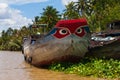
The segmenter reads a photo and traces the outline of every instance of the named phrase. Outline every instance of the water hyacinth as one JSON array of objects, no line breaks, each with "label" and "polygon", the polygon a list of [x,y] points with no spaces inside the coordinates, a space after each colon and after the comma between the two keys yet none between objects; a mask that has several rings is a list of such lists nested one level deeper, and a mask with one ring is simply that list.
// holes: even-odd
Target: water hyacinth
[{"label": "water hyacinth", "polygon": [[120,76],[120,61],[118,60],[110,59],[106,59],[102,58],[104,59],[92,58],[86,58],[82,60],[78,63],[71,63],[67,62],[63,63],[56,63],[49,66],[49,69],[56,71],[61,71],[67,73],[77,74],[81,76],[92,76],[100,78],[118,78],[119,80]]}]

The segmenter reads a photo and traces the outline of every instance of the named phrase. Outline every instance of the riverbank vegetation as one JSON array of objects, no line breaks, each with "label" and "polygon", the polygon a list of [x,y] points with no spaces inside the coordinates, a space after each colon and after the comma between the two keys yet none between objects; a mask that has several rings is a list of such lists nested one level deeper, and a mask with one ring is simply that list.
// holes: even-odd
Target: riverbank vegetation
[{"label": "riverbank vegetation", "polygon": [[82,59],[79,63],[71,63],[65,62],[67,63],[63,62],[65,63],[58,63],[50,65],[49,68],[51,70],[62,72],[68,73],[71,74],[77,74],[81,76],[94,77],[100,78],[115,79],[120,79],[120,61],[118,60],[110,59],[106,59],[90,58],[86,58]]}]

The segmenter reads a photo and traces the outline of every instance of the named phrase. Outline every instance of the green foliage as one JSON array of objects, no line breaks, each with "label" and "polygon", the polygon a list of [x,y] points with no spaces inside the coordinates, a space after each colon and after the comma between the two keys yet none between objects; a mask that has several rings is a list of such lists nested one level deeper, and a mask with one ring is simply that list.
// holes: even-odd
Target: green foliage
[{"label": "green foliage", "polygon": [[120,1],[118,0],[79,0],[76,2],[72,2],[67,5],[66,6],[65,13],[64,11],[64,16],[67,16],[67,19],[73,19],[77,18],[84,17],[86,18],[89,24],[91,31],[96,32],[100,32],[98,31],[104,30],[106,29],[106,25],[111,22],[115,20],[120,20]]},{"label": "green foliage", "polygon": [[76,19],[80,17],[78,11],[77,13],[74,6],[74,2],[72,2],[65,6],[66,8],[64,11],[63,15],[63,19]]},{"label": "green foliage", "polygon": [[91,15],[87,15],[86,17],[88,20],[88,22],[92,31],[98,31],[105,30],[106,29],[106,25],[111,22],[115,20],[120,20],[120,8],[119,10],[120,6],[119,7],[120,3],[118,0],[98,0],[100,1],[96,0],[93,0],[92,4],[91,5],[92,11]]},{"label": "green foliage", "polygon": [[24,26],[19,30],[10,28],[7,29],[9,30],[3,31],[2,32],[2,36],[0,38],[0,50],[6,50],[17,51],[22,49],[22,37],[30,35],[30,32],[28,28]]},{"label": "green foliage", "polygon": [[45,8],[43,8],[43,13],[41,13],[41,16],[39,22],[43,24],[43,23],[48,25],[47,30],[48,32],[53,26],[54,28],[54,26],[59,19],[60,21],[60,16],[61,16],[57,10],[58,9],[51,7],[53,6],[48,6]]},{"label": "green foliage", "polygon": [[62,71],[66,73],[79,74],[81,76],[92,76],[100,78],[120,78],[120,62],[119,60],[109,59],[110,60],[103,59],[99,59],[95,58],[95,59],[86,58],[82,60],[78,63],[66,63],[68,62],[64,63],[56,63],[49,66],[49,69],[57,71]]}]

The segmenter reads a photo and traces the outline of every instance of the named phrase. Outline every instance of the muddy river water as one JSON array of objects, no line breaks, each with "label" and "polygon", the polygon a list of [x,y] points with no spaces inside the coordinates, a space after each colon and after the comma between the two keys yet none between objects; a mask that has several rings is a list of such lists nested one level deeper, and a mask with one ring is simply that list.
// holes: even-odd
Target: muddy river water
[{"label": "muddy river water", "polygon": [[46,69],[38,68],[30,65],[25,62],[24,61],[23,56],[21,52],[16,52],[4,51],[0,51],[0,80],[102,80],[104,79],[99,79],[91,78],[81,77],[77,75],[73,74],[66,74],[61,72],[57,72]]}]

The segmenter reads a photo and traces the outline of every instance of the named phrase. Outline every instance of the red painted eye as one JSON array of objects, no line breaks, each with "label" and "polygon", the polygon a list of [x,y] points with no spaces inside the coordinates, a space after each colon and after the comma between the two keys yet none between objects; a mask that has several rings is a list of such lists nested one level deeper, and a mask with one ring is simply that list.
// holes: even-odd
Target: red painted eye
[{"label": "red painted eye", "polygon": [[63,38],[69,35],[70,33],[68,29],[62,28],[61,28],[57,29],[57,30],[53,35],[54,37],[59,38]]},{"label": "red painted eye", "polygon": [[69,32],[65,29],[62,29],[58,32],[63,35],[64,35],[68,33]]},{"label": "red painted eye", "polygon": [[78,29],[77,27],[75,34],[80,37],[83,37],[85,34],[84,28],[79,27]]},{"label": "red painted eye", "polygon": [[82,29],[80,28],[78,28],[76,32],[79,34],[82,33]]}]

